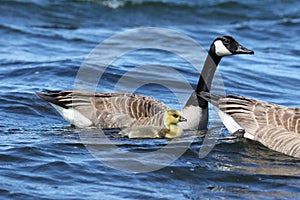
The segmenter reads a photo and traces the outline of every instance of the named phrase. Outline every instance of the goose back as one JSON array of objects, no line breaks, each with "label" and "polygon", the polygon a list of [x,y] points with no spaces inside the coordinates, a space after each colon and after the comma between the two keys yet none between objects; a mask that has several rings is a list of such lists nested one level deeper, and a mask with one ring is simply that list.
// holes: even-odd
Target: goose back
[{"label": "goose back", "polygon": [[74,90],[70,91],[59,91],[43,93],[37,93],[38,96],[50,103],[65,109],[74,109],[78,111],[87,118],[91,120],[94,126],[102,128],[116,128],[132,126],[150,125],[162,126],[164,111],[170,109],[165,104],[155,99],[146,96],[127,93],[107,93],[83,91]]},{"label": "goose back", "polygon": [[[271,149],[295,157],[300,157],[300,108],[293,108],[266,102],[241,96],[229,95],[227,97],[223,97],[203,92],[202,91],[201,96],[210,102],[222,112],[231,117],[246,132],[245,137],[259,142]],[[226,127],[230,127],[230,125],[226,124],[223,122]],[[233,130],[228,130],[232,133]]]}]

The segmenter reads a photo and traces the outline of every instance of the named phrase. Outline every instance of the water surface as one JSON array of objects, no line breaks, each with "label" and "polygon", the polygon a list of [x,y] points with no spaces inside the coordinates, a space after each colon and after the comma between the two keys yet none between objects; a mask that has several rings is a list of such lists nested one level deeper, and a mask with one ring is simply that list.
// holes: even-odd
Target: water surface
[{"label": "water surface", "polygon": [[[209,133],[218,138],[216,145],[206,157],[199,159],[198,154],[199,148],[203,147],[204,136],[199,135],[184,154],[172,164],[157,171],[148,173],[134,174],[113,169],[95,158],[83,145],[78,134],[78,130],[71,127],[46,103],[36,97],[34,92],[46,89],[55,90],[72,89],[77,72],[85,59],[94,48],[104,40],[123,31],[143,27],[157,27],[170,29],[191,37],[207,50],[214,38],[220,35],[232,35],[245,46],[256,51],[254,56],[242,55],[223,58],[218,71],[223,79],[226,92],[243,95],[288,106],[299,107],[299,91],[300,16],[298,1],[229,1],[225,0],[205,1],[142,0],[120,1],[66,1],[34,0],[22,1],[1,1],[0,10],[0,48],[0,88],[0,135],[1,141],[0,150],[0,195],[2,199],[160,199],[289,199],[300,199],[299,160],[269,150],[257,143],[250,141],[231,140],[216,115],[212,112]],[[125,55],[112,64],[101,81],[98,90],[107,92],[114,90],[115,84],[125,73],[140,65],[159,63],[179,71],[188,81],[194,87],[198,79],[197,71],[191,69],[189,63],[168,52],[145,50]],[[150,84],[139,88],[136,92],[154,97],[175,108],[180,107],[168,89],[155,84]],[[163,140],[132,141],[127,139],[116,139],[120,147],[132,151],[152,151],[164,146],[167,141]],[[150,68],[148,72],[129,77],[131,81],[144,79],[149,80],[155,77],[159,80],[175,80]],[[126,43],[134,43],[136,38],[127,37]],[[103,155],[109,160],[110,151]],[[178,42],[178,48],[186,48]],[[122,40],[115,45],[122,46]],[[177,148],[182,147],[179,141]],[[192,134],[187,133],[185,139]],[[178,91],[184,92],[180,87]]]}]

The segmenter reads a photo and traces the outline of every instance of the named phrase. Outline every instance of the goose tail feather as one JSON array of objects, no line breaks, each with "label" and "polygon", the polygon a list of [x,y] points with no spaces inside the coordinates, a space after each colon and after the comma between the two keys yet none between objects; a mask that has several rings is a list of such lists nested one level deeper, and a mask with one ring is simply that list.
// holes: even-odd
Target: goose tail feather
[{"label": "goose tail feather", "polygon": [[68,107],[57,99],[58,96],[60,95],[61,91],[54,91],[46,90],[42,92],[36,92],[36,95],[47,102],[49,102],[50,103],[61,107],[67,109]]}]

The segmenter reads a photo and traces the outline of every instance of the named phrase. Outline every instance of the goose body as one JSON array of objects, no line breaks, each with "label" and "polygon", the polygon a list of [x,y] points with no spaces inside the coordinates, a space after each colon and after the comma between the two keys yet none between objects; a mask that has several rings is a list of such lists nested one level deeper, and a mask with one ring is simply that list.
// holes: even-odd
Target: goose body
[{"label": "goose body", "polygon": [[[108,93],[72,90],[66,91],[49,91],[42,93],[36,93],[40,98],[50,103],[67,121],[76,126],[82,128],[91,126],[95,126],[101,128],[117,128],[149,125],[158,126],[162,126],[164,112],[170,109],[167,105],[153,98],[141,95],[124,93]],[[186,130],[204,130],[207,128],[208,116],[208,103],[198,95],[201,91],[209,92],[213,77],[217,67],[223,56],[227,56],[237,54],[253,54],[253,51],[247,49],[239,44],[235,39],[230,36],[223,36],[215,39],[211,45],[196,88],[181,111],[182,115],[188,120],[179,124],[179,128]]]},{"label": "goose body", "polygon": [[163,126],[163,115],[165,111],[171,109],[163,103],[152,98],[146,96],[127,93],[108,93],[94,92],[79,90],[70,90],[68,91],[49,91],[46,93],[37,93],[38,96],[48,102],[70,123],[80,128],[92,126],[102,128],[117,128],[137,126],[146,126],[148,125]]},{"label": "goose body", "polygon": [[211,103],[217,108],[223,123],[231,134],[240,129],[245,129],[244,137],[256,141],[273,150],[295,157],[300,158],[300,108],[295,108],[279,105],[258,100],[241,96],[230,95],[223,97],[210,94],[202,91],[201,96],[202,97]]},{"label": "goose body", "polygon": [[119,132],[120,137],[127,137],[132,139],[135,138],[169,138],[169,139],[181,137],[183,133],[182,129],[178,127],[177,123],[182,122],[187,120],[180,116],[181,115],[179,111],[175,110],[169,110],[165,111],[163,120],[164,126],[152,126],[154,125],[146,126],[138,126],[126,128]]}]

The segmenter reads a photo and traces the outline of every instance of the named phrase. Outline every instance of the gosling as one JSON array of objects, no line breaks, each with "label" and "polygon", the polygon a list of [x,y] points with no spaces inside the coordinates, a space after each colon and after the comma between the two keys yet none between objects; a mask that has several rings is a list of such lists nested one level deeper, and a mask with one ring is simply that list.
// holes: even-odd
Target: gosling
[{"label": "gosling", "polygon": [[124,129],[119,132],[119,136],[122,137],[127,137],[133,139],[145,139],[162,138],[166,138],[170,139],[175,138],[182,137],[183,133],[182,129],[177,126],[177,123],[185,121],[187,121],[186,119],[182,117],[180,112],[176,110],[166,110],[164,114],[163,121],[164,119],[164,126],[166,127],[152,126],[139,126],[127,128]]}]

